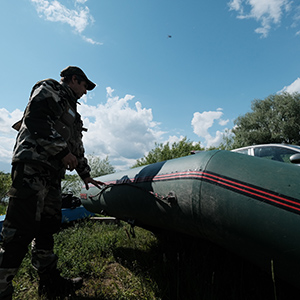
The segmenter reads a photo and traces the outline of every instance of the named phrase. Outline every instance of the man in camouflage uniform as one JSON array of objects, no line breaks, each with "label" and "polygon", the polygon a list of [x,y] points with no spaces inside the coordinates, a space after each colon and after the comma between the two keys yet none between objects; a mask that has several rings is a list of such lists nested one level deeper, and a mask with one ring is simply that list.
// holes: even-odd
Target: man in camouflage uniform
[{"label": "man in camouflage uniform", "polygon": [[82,278],[68,279],[61,277],[56,267],[58,258],[53,252],[53,234],[57,232],[61,223],[61,180],[64,176],[66,169],[75,170],[84,182],[86,187],[90,184],[100,187],[103,183],[90,178],[90,168],[84,155],[82,140],[83,123],[77,109],[77,101],[81,96],[94,88],[95,84],[89,80],[83,71],[77,67],[69,66],[61,72],[61,82],[49,79],[38,82],[32,89],[29,101],[21,121],[15,124],[14,128],[19,131],[17,136],[12,159],[12,184],[9,194],[9,203],[2,231],[2,244],[0,250],[0,299],[12,299],[13,288],[12,281],[28,249],[28,245],[32,241],[32,265],[38,272],[40,278],[39,287],[39,293],[54,299],[58,296],[67,296],[82,285]]}]

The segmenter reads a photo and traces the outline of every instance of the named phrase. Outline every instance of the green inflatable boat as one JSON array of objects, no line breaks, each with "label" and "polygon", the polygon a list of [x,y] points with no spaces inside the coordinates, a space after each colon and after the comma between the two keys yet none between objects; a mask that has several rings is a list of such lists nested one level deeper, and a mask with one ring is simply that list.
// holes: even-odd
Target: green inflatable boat
[{"label": "green inflatable boat", "polygon": [[107,184],[100,190],[93,186],[86,190],[81,191],[81,202],[87,210],[94,213],[103,213],[145,228],[153,228],[174,231],[209,240],[250,260],[265,269],[270,270],[272,261],[276,275],[298,287],[300,283],[300,167],[296,165],[278,162],[228,151],[215,150],[200,152],[194,155],[166,161],[103,176],[97,178]]}]

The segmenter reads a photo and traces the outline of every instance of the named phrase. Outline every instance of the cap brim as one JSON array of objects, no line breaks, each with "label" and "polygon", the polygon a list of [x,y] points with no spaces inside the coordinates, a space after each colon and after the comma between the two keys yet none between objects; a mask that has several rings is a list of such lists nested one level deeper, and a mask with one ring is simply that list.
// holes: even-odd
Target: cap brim
[{"label": "cap brim", "polygon": [[89,91],[94,89],[96,85],[96,84],[92,82],[89,80],[87,82],[87,90],[89,90]]}]

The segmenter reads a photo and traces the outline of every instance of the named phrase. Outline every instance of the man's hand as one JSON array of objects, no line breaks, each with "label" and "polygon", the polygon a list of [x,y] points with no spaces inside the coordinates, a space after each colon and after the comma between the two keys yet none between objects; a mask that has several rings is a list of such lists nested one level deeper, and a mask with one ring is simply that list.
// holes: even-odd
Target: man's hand
[{"label": "man's hand", "polygon": [[71,171],[72,171],[77,167],[78,163],[76,156],[75,157],[72,153],[68,153],[65,157],[62,158],[62,161],[66,169],[70,170]]},{"label": "man's hand", "polygon": [[85,184],[87,191],[89,188],[89,183],[90,183],[99,188],[100,189],[101,189],[101,185],[107,185],[103,182],[99,181],[92,179],[94,178],[88,177],[83,180]]}]

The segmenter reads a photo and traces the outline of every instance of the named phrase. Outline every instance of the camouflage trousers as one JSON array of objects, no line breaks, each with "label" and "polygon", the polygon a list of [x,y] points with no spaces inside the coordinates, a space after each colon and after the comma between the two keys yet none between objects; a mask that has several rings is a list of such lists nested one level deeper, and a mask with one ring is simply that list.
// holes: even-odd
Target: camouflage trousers
[{"label": "camouflage trousers", "polygon": [[9,203],[1,234],[2,238],[0,250],[0,298],[7,293],[12,293],[12,281],[28,250],[28,245],[32,243],[31,259],[33,267],[40,273],[46,272],[56,267],[57,257],[53,252],[53,244],[54,246],[53,234],[59,230],[61,223],[61,177],[59,173],[55,174],[45,167],[35,164],[19,163],[13,166],[12,173],[12,185],[9,194]]}]

